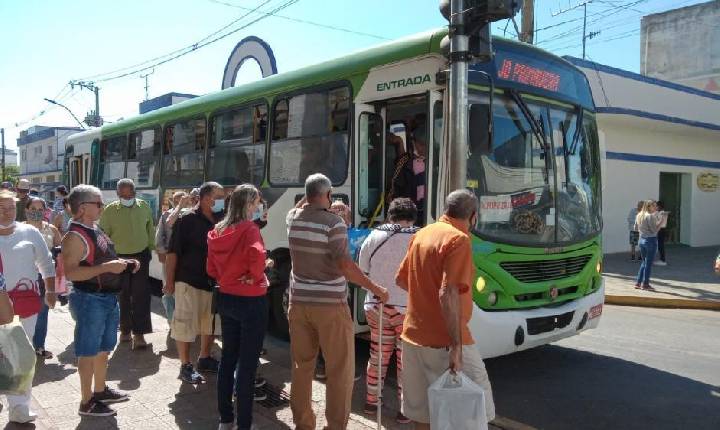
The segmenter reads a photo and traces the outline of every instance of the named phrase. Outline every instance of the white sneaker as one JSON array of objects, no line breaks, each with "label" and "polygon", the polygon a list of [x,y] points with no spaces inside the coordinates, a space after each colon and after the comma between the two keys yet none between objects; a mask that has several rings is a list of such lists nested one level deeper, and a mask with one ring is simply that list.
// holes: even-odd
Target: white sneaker
[{"label": "white sneaker", "polygon": [[654,264],[658,266],[667,266],[667,262],[659,260],[654,263]]},{"label": "white sneaker", "polygon": [[22,424],[32,422],[36,420],[37,416],[34,412],[30,410],[28,405],[18,405],[13,407],[9,411],[9,421],[12,422]]}]

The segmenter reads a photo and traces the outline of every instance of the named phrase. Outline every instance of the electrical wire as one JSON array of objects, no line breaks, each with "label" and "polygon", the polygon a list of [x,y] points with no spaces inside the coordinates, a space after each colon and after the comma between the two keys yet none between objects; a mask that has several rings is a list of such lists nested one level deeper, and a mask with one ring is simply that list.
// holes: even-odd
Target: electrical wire
[{"label": "electrical wire", "polygon": [[[111,71],[93,75],[78,80],[101,82],[112,80],[139,73],[181,57],[237,32],[255,23],[264,18],[254,20],[232,31],[213,39],[216,36],[244,19],[273,0],[266,0],[257,6],[241,16],[192,44],[145,61]],[[289,0],[284,3],[270,13],[286,8],[300,0]]]},{"label": "electrical wire", "polygon": [[[330,25],[307,20],[292,17],[285,15],[280,15],[272,13],[259,11],[253,13],[255,13],[282,19],[294,22],[331,30],[343,32],[351,34],[373,38],[381,40],[391,40],[391,38],[381,35],[358,31],[338,26]],[[252,9],[251,8],[219,0],[208,0],[210,2],[247,11]]]}]

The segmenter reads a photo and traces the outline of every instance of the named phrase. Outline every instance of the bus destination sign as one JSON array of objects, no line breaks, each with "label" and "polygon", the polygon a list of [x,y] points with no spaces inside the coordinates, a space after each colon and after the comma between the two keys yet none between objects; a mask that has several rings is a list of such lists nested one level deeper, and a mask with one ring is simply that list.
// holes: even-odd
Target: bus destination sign
[{"label": "bus destination sign", "polygon": [[525,64],[509,59],[504,59],[501,66],[498,70],[497,74],[499,78],[551,91],[557,92],[560,86],[560,75],[543,69]]}]

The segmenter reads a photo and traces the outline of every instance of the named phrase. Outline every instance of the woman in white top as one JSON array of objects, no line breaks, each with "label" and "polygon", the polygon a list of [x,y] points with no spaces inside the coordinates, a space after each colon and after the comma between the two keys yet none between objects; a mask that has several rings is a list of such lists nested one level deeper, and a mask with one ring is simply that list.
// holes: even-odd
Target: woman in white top
[{"label": "woman in white top", "polygon": [[649,282],[652,267],[658,244],[657,235],[667,217],[665,213],[657,212],[657,206],[655,201],[651,200],[647,200],[644,204],[642,209],[638,214],[635,221],[635,228],[639,233],[639,245],[642,261],[636,280],[635,288],[650,291],[654,291]]},{"label": "woman in white top", "polygon": [[[417,219],[418,209],[410,198],[396,198],[390,203],[388,211],[388,222],[373,230],[363,243],[360,250],[358,265],[369,278],[388,289],[389,299],[383,309],[383,327],[382,340],[378,339],[379,304],[376,298],[367,294],[364,306],[367,320],[371,328],[370,356],[367,368],[367,392],[364,412],[370,414],[376,413],[378,405],[378,382],[380,378],[384,381],[391,356],[396,353],[398,396],[401,397],[402,354],[400,337],[407,307],[407,292],[395,284],[395,275],[406,253],[411,239],[418,228],[413,226]],[[411,421],[399,411],[395,419],[400,423],[407,423]],[[378,350],[382,348],[382,368],[378,370]]]},{"label": "woman in white top", "polygon": [[[38,292],[37,300],[41,301],[37,284],[37,273],[40,272],[46,286],[45,298],[50,308],[54,307],[56,301],[54,280],[55,272],[51,255],[43,238],[38,229],[28,224],[15,222],[16,210],[16,201],[14,193],[4,190],[0,190],[0,258],[3,276],[7,290],[13,303],[14,312],[19,315],[28,310],[27,303],[32,304],[32,292]],[[36,419],[36,415],[30,410],[31,390],[21,395],[7,395],[9,406],[9,418],[11,422],[26,423]],[[20,320],[25,331],[29,338],[33,338],[37,316],[37,310],[34,314],[24,315]],[[25,297],[31,300],[23,300],[22,307],[19,301],[20,291],[25,292]]]},{"label": "woman in white top", "polygon": [[[38,229],[43,237],[49,250],[60,245],[62,238],[58,229],[53,225],[47,222],[42,218],[47,208],[47,203],[42,199],[38,197],[30,197],[26,204],[26,223]],[[47,359],[51,359],[54,355],[45,349],[45,342],[47,334],[49,308],[46,303],[43,303],[42,309],[38,315],[34,335],[31,340],[38,356]],[[45,285],[41,276],[38,275],[38,283],[41,296],[45,295]]]}]

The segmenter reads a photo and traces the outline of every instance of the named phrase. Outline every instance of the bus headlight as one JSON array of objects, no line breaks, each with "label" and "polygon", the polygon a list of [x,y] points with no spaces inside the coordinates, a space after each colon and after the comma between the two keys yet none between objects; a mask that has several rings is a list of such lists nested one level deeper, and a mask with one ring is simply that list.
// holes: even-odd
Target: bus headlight
[{"label": "bus headlight", "polygon": [[486,285],[486,282],[483,276],[479,276],[476,282],[476,288],[477,292],[482,293],[482,292]]},{"label": "bus headlight", "polygon": [[602,274],[602,260],[600,259],[599,258],[596,266],[596,270],[598,274]]},{"label": "bus headlight", "polygon": [[493,291],[494,292],[489,293],[488,296],[488,303],[492,306],[493,306],[497,303],[498,297],[497,293]]}]

